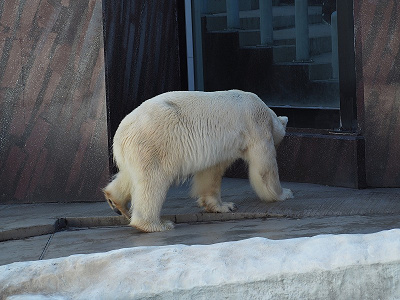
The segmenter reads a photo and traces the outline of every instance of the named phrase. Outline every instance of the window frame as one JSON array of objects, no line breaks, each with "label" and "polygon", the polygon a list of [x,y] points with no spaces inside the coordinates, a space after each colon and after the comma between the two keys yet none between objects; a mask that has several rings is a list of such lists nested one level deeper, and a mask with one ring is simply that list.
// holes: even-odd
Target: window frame
[{"label": "window frame", "polygon": [[356,74],[355,70],[354,29],[354,9],[353,0],[337,0],[338,28],[339,72],[340,107],[340,111],[341,131],[355,132],[357,129],[357,116],[356,93]]},{"label": "window frame", "polygon": [[[296,119],[293,125],[288,125],[294,129],[298,128],[319,129],[328,130],[329,132],[336,131],[352,133],[356,133],[358,129],[357,118],[356,83],[354,37],[354,0],[336,0],[338,35],[339,81],[339,108],[335,109],[322,107],[318,108],[276,106],[269,106],[273,109],[278,110],[284,114],[286,110]],[[203,74],[201,70],[196,70],[196,59],[202,62],[202,58],[196,58],[194,52],[195,44],[195,39],[193,33],[193,27],[196,20],[193,21],[192,0],[184,0],[185,10],[187,57],[187,63],[188,81],[194,83],[189,85],[188,90],[201,90],[202,88],[197,89],[198,82],[195,83],[195,78]],[[318,121],[315,121],[314,127],[310,127],[310,116],[316,119],[323,114],[331,115],[330,120],[339,115],[337,122],[323,122],[324,124],[317,125]],[[301,116],[306,111],[307,120]],[[196,46],[201,49],[201,45]],[[188,25],[191,26],[189,31]]]}]

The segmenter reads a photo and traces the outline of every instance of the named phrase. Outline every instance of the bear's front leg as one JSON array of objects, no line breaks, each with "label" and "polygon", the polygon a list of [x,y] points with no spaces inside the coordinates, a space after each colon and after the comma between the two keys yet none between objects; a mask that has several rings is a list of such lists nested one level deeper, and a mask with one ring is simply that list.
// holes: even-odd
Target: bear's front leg
[{"label": "bear's front leg", "polygon": [[278,167],[276,159],[276,150],[273,141],[270,139],[265,142],[257,143],[248,148],[248,155],[246,158],[249,164],[249,177],[253,188],[261,199],[267,202],[282,201],[293,197],[293,192],[289,189],[282,189],[279,178],[278,171]]}]

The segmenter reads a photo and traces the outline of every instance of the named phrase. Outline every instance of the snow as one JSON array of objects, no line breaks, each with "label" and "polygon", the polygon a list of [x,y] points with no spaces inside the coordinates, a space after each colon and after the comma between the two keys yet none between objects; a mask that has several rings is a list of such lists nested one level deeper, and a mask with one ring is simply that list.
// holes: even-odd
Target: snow
[{"label": "snow", "polygon": [[400,228],[372,234],[344,235],[323,235],[312,237],[283,240],[271,240],[264,238],[253,238],[235,242],[229,242],[210,245],[174,245],[158,247],[140,247],[117,250],[103,253],[80,255],[42,261],[21,262],[0,266],[0,294],[6,299],[20,300],[33,299],[131,299],[155,297],[159,299],[275,299],[308,299],[312,298],[371,299],[400,299]]}]

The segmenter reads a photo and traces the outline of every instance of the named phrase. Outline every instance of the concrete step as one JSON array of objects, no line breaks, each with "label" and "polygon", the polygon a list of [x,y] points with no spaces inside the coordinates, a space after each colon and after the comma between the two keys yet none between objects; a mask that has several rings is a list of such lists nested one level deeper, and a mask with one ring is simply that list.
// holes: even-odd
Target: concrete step
[{"label": "concrete step", "polygon": [[273,62],[275,63],[290,62],[295,60],[296,56],[296,47],[293,45],[282,45],[278,46],[274,46],[273,49]]},{"label": "concrete step", "polygon": [[312,81],[307,85],[302,87],[302,89],[296,90],[290,89],[287,84],[281,83],[274,84],[274,91],[259,92],[259,96],[270,106],[290,107],[329,108],[338,109],[340,105],[339,88],[338,82],[333,80],[322,80],[320,81]]},{"label": "concrete step", "polygon": [[[221,13],[226,12],[226,0],[207,0],[205,9],[208,13]],[[240,0],[239,3],[239,9],[242,11],[246,10],[257,9],[258,7],[258,0]],[[278,4],[279,1],[273,0],[273,4]]]},{"label": "concrete step", "polygon": [[281,70],[283,71],[288,69],[289,68],[306,68],[307,70],[308,79],[311,81],[316,80],[329,80],[333,79],[332,76],[332,67],[330,62],[320,63],[313,62],[307,63],[285,62],[281,63],[275,63],[274,65],[274,69],[278,71]]},{"label": "concrete step", "polygon": [[[312,56],[310,60],[316,67],[315,72],[311,78],[311,80],[326,79],[331,79],[331,77],[327,77],[327,74],[332,75],[332,69],[331,60],[332,52],[324,53],[318,55]],[[273,56],[273,64],[286,63],[293,63],[296,59],[296,47],[293,45],[282,45],[278,46],[272,46]],[[261,46],[247,46],[246,49],[259,49]],[[329,70],[324,69],[317,72],[317,68],[321,66],[326,66],[323,68],[329,68]]]},{"label": "concrete step", "polygon": [[285,76],[288,80],[292,80],[287,77],[294,76],[293,80],[299,81],[303,82],[300,84],[306,84],[307,82],[316,81],[331,80],[336,81],[332,76],[332,67],[330,62],[310,62],[304,63],[290,62],[288,63],[277,63],[273,65],[274,73],[281,74],[291,74]]},{"label": "concrete step", "polygon": [[[295,45],[277,45],[272,47],[264,46],[251,46],[239,47],[239,31],[219,31],[206,33],[204,46],[205,78],[205,85],[208,90],[215,90],[235,88],[252,91],[259,95],[278,97],[277,103],[284,103],[293,98],[296,103],[300,101],[307,102],[309,96],[312,101],[312,106],[321,106],[317,103],[334,103],[328,107],[336,107],[338,102],[338,86],[335,87],[331,79],[332,77],[331,54],[327,53],[311,56],[312,62],[306,63],[295,63]],[[318,92],[313,91],[314,84]],[[324,80],[330,80],[330,82],[321,82]],[[319,85],[326,86],[319,89]]]},{"label": "concrete step", "polygon": [[246,49],[246,51],[252,51],[253,48],[255,52],[256,51],[260,51],[262,49],[271,49],[273,54],[273,58],[272,62],[275,63],[286,63],[295,61],[296,49],[294,45],[287,45],[268,47],[270,46],[262,46],[258,45],[260,46],[245,46],[241,48],[242,50]]},{"label": "concrete step", "polygon": [[[333,53],[329,52],[316,55],[310,57],[310,63],[304,63],[309,65],[309,80],[328,80],[332,79],[332,66],[331,59]],[[293,45],[281,45],[277,46],[272,46],[273,60],[274,65],[281,65],[285,66],[290,65],[300,65],[294,61],[296,61],[296,47]],[[247,46],[245,47],[248,51],[252,49],[260,49],[264,47],[259,46]]]},{"label": "concrete step", "polygon": [[[278,29],[285,28],[294,27],[295,23],[295,10],[294,6],[273,6],[273,25],[274,29]],[[260,29],[260,12],[257,8],[257,10],[240,11],[239,15],[241,26],[240,24],[241,29]],[[227,20],[226,11],[221,13],[209,14],[205,16],[207,21],[207,27],[206,27],[208,31],[218,31],[227,29]],[[309,23],[313,24],[322,23],[322,8],[319,6],[309,6]]]},{"label": "concrete step", "polygon": [[[331,29],[330,25],[321,23],[319,24],[313,24],[309,26],[310,51],[310,55],[313,56],[318,55],[324,53],[331,52]],[[275,46],[290,45],[295,45],[295,28],[287,28],[289,29],[274,30],[273,34],[274,44]],[[248,46],[253,46],[260,45],[261,41],[260,34],[260,30],[239,30],[239,42],[241,47]]]},{"label": "concrete step", "polygon": [[335,80],[332,76],[332,53],[330,52],[328,53],[324,53],[316,56],[310,57],[313,62],[314,67],[312,71],[312,73],[310,73],[310,80]]},{"label": "concrete step", "polygon": [[276,98],[275,102],[284,105],[317,106],[336,107],[339,103],[339,83],[337,79],[332,79],[331,72],[331,64],[324,62],[313,62],[311,63],[286,63],[274,64],[272,70],[272,88],[269,93],[272,99]]}]

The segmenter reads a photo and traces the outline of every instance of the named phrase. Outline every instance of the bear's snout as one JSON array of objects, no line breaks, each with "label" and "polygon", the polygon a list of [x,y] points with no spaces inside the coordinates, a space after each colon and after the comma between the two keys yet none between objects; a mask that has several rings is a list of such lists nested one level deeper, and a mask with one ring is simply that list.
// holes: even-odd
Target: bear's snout
[{"label": "bear's snout", "polygon": [[113,211],[119,215],[122,215],[121,211],[116,207],[115,206],[113,202],[109,199],[107,199],[108,202]]}]

